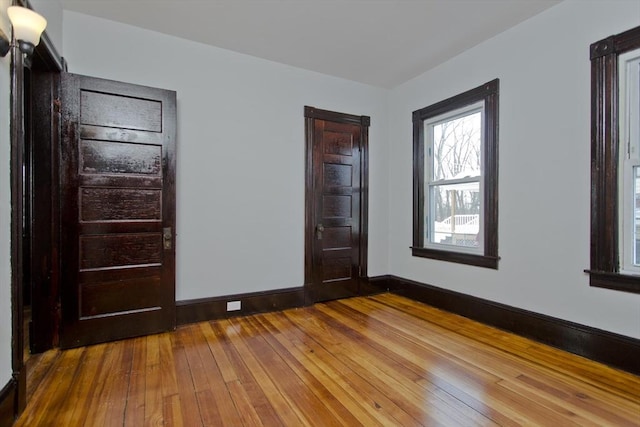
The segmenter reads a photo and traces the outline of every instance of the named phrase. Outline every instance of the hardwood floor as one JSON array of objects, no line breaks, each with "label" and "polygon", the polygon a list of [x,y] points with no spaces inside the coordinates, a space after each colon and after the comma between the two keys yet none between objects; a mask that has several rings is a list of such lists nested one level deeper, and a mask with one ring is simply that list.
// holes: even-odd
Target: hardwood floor
[{"label": "hardwood floor", "polygon": [[282,312],[187,325],[174,332],[65,351],[51,351],[30,360],[27,410],[18,421],[17,426],[132,426],[155,425],[182,426],[338,426],[416,426],[420,425],[467,426],[501,425],[590,426],[640,426],[640,378],[636,376],[518,337],[392,294],[336,301]]}]

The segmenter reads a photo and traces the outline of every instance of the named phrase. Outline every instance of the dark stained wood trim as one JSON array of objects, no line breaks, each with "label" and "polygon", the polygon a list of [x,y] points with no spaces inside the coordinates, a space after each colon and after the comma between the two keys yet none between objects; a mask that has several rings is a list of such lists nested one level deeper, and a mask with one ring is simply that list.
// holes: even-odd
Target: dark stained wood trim
[{"label": "dark stained wood trim", "polygon": [[413,140],[413,232],[412,255],[415,249],[423,248],[424,244],[425,223],[424,218],[424,194],[425,190],[424,167],[424,149],[425,137],[423,129],[423,120],[420,114],[420,110],[412,112]]},{"label": "dark stained wood trim", "polygon": [[313,283],[313,230],[314,226],[312,221],[313,215],[313,158],[313,146],[312,142],[314,129],[312,117],[307,117],[307,113],[311,114],[313,110],[309,107],[305,107],[305,248],[304,285],[306,286]]},{"label": "dark stained wood trim", "polygon": [[375,276],[377,277],[363,278],[361,281],[359,291],[359,296],[367,296],[374,295],[387,292],[390,290],[391,283],[390,276]]},{"label": "dark stained wood trim", "polygon": [[23,297],[23,241],[22,237],[23,215],[23,183],[22,176],[24,137],[24,105],[23,101],[24,87],[24,71],[22,54],[15,45],[11,49],[12,58],[10,67],[11,93],[10,131],[11,137],[10,148],[11,222],[11,296],[12,318],[12,375],[18,386],[18,412],[22,411],[26,405],[26,387],[20,387],[27,384],[19,381],[24,375],[23,350],[24,346]]},{"label": "dark stained wood trim", "polygon": [[[277,311],[305,306],[305,292],[304,287],[293,287],[295,288],[279,289],[275,290],[198,299],[178,301],[176,303],[176,317],[178,326],[191,323],[227,318],[258,313]],[[362,278],[359,295],[374,295],[389,291],[389,276],[381,276],[372,278]],[[227,312],[226,302],[241,300],[242,310]]]},{"label": "dark stained wood trim", "polygon": [[46,31],[41,35],[41,41],[35,49],[31,61],[31,67],[34,69],[40,69],[61,72],[67,72],[67,63],[58,53]]},{"label": "dark stained wood trim", "polygon": [[8,427],[12,426],[16,418],[16,407],[17,385],[15,381],[12,378],[0,391],[0,427]]},{"label": "dark stained wood trim", "polygon": [[361,164],[360,201],[360,228],[359,232],[360,240],[360,270],[359,274],[360,280],[359,288],[362,287],[368,276],[368,211],[369,189],[369,134],[370,118],[367,116],[361,116],[361,143],[360,160]]},{"label": "dark stained wood trim", "polygon": [[[421,257],[465,264],[488,268],[497,269],[499,260],[498,251],[498,164],[499,118],[499,79],[495,79],[480,86],[421,109],[412,112],[413,132],[413,244],[411,248],[413,256]],[[425,120],[474,103],[480,101],[485,101],[484,152],[484,205],[483,209],[484,223],[484,249],[483,254],[472,254],[424,247],[424,208],[425,192],[424,175],[425,171],[424,158],[424,124]]]},{"label": "dark stained wood trim", "polygon": [[640,293],[640,277],[632,275],[608,272],[588,270],[584,271],[590,275],[590,286],[628,292],[637,294]]},{"label": "dark stained wood trim", "polygon": [[412,255],[415,256],[452,262],[471,265],[488,268],[497,269],[499,258],[497,257],[451,251],[447,251],[435,249],[418,247],[412,247]]},{"label": "dark stained wood trim", "polygon": [[366,127],[370,126],[370,117],[366,116],[362,116],[319,109],[311,106],[304,106],[304,112],[305,118],[311,118],[342,123],[346,123],[357,124]]},{"label": "dark stained wood trim", "polygon": [[591,71],[591,228],[590,251],[590,269],[586,270],[590,275],[590,286],[599,287],[637,293],[640,292],[640,277],[619,274],[619,256],[618,185],[619,142],[618,55],[640,47],[640,26],[619,34],[599,41],[590,45]]},{"label": "dark stained wood trim", "polygon": [[[368,204],[369,182],[369,142],[368,133],[371,120],[369,116],[361,116],[319,109],[311,106],[304,106],[305,126],[305,234],[305,265],[304,282],[305,286],[313,284],[313,240],[315,233],[315,226],[312,221],[313,215],[313,156],[314,126],[312,122],[316,119],[344,123],[360,125],[361,130],[360,173],[360,216],[359,243],[360,251],[359,268],[359,294],[366,294],[371,290],[367,287],[368,267]],[[307,303],[311,303],[311,297],[307,291]]]},{"label": "dark stained wood trim", "polygon": [[549,316],[441,288],[423,283],[394,276],[382,276],[374,280],[388,283],[389,291],[430,305],[537,341],[640,376],[640,340]]},{"label": "dark stained wood trim", "polygon": [[31,112],[28,116],[32,122],[26,126],[31,129],[25,143],[25,150],[29,153],[25,193],[25,199],[30,207],[25,214],[30,227],[25,245],[29,245],[30,260],[25,260],[30,272],[30,280],[23,285],[31,287],[31,321],[30,348],[32,353],[40,353],[50,349],[57,345],[60,320],[59,307],[59,233],[60,215],[58,203],[59,197],[59,108],[55,106],[58,99],[59,73],[31,70],[31,94],[27,103]]},{"label": "dark stained wood trim", "polygon": [[484,149],[485,160],[484,165],[485,177],[484,212],[484,247],[485,245],[484,257],[487,264],[491,264],[491,268],[498,268],[499,255],[498,248],[498,192],[499,162],[499,119],[500,115],[499,106],[499,78],[485,84],[484,87],[487,93],[485,96],[485,104],[486,125],[484,139],[492,143],[486,143]]},{"label": "dark stained wood trim", "polygon": [[[11,227],[10,237],[11,265],[11,316],[12,338],[11,342],[12,358],[12,380],[14,397],[13,413],[16,418],[24,409],[26,405],[26,370],[23,360],[24,343],[23,300],[23,282],[24,274],[23,253],[24,243],[22,238],[23,216],[22,200],[24,193],[24,188],[22,178],[22,171],[24,156],[25,133],[24,126],[24,88],[25,84],[24,73],[24,63],[22,54],[15,45],[11,51],[10,78],[10,149]],[[35,60],[32,64],[34,69],[42,71],[59,71],[66,67],[45,32],[35,54]],[[13,0],[11,4],[31,8],[29,0]],[[0,410],[0,423],[4,421],[1,417],[5,414]]]},{"label": "dark stained wood trim", "polygon": [[[180,301],[176,301],[176,317],[177,325],[234,317],[266,312],[276,311],[305,306],[304,287],[291,288],[249,293]],[[241,301],[241,310],[233,311],[227,311],[226,307],[227,301]]]},{"label": "dark stained wood trim", "polygon": [[[618,262],[617,245],[618,238],[617,189],[618,129],[617,125],[618,120],[617,93],[617,61],[614,55],[596,56],[591,63],[591,101],[592,105],[591,118],[591,182],[591,270],[613,272],[617,271]],[[602,46],[611,45],[607,43]],[[604,48],[600,50],[610,50]]]}]

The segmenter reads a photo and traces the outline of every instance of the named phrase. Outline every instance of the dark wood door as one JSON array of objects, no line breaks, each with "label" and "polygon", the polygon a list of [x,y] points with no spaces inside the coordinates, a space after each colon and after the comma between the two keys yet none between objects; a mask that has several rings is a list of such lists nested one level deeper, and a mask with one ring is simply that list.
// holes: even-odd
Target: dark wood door
[{"label": "dark wood door", "polygon": [[61,245],[62,285],[62,316],[61,347],[67,348],[169,330],[175,327],[175,166],[176,92],[63,73],[61,81],[62,148],[61,155],[62,230]]},{"label": "dark wood door", "polygon": [[309,303],[358,295],[361,278],[366,278],[366,211],[367,203],[366,166],[367,141],[369,118],[327,111],[306,107],[305,112],[307,123],[307,200],[305,292]]}]

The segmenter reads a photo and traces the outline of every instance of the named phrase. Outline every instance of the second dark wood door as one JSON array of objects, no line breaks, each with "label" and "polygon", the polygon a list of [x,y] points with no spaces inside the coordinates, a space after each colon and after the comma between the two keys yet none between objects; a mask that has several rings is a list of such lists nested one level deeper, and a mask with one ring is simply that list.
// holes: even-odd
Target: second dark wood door
[{"label": "second dark wood door", "polygon": [[308,107],[306,111],[307,119],[307,152],[308,178],[307,192],[307,237],[309,254],[306,290],[308,302],[315,302],[358,295],[360,278],[367,275],[362,268],[366,266],[366,247],[363,243],[366,235],[366,223],[363,219],[366,204],[366,189],[363,170],[368,121],[368,117],[329,112]]},{"label": "second dark wood door", "polygon": [[63,73],[61,83],[62,148],[61,157],[62,231],[61,243],[62,285],[62,316],[61,347],[66,348],[163,331],[175,328],[175,174],[176,92]]}]

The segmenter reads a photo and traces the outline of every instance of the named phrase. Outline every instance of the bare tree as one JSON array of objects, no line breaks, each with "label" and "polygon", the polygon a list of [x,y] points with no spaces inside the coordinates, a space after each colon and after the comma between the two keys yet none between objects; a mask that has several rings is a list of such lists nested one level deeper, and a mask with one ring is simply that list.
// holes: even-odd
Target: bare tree
[{"label": "bare tree", "polygon": [[[481,113],[475,113],[469,115],[431,125],[431,129],[433,141],[432,163],[433,181],[447,180],[467,176],[476,176],[480,174],[481,156]],[[479,192],[467,190],[448,190],[446,185],[438,186],[434,192],[435,212],[435,220],[441,221],[451,215],[452,210],[457,214],[479,214]]]}]

